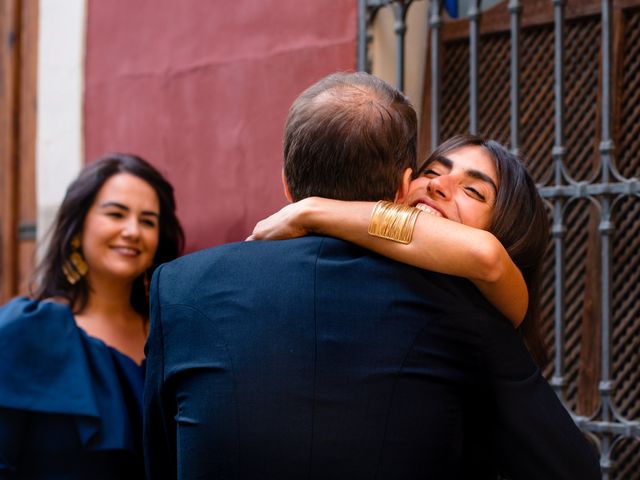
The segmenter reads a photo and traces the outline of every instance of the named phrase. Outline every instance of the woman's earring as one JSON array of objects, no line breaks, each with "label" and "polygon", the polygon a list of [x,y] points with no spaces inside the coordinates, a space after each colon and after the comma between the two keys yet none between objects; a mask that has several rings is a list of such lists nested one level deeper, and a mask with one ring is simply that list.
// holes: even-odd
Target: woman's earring
[{"label": "woman's earring", "polygon": [[71,247],[72,251],[68,259],[62,264],[62,270],[68,282],[72,285],[74,285],[88,272],[89,268],[87,264],[79,250],[80,248],[80,240],[78,235],[71,240]]}]

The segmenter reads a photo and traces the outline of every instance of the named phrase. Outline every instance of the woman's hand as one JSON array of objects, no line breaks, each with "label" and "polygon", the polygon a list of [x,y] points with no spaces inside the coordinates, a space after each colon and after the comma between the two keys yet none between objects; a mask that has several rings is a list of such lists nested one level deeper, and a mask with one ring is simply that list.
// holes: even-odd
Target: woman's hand
[{"label": "woman's hand", "polygon": [[294,238],[306,235],[311,232],[304,224],[304,217],[311,199],[303,199],[298,202],[290,204],[286,206],[274,214],[256,224],[252,233],[246,240],[277,240]]}]

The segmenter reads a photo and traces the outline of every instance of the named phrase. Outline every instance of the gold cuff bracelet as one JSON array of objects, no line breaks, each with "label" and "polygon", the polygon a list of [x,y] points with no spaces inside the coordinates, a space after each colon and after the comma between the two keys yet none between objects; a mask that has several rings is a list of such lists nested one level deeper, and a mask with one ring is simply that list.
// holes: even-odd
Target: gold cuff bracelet
[{"label": "gold cuff bracelet", "polygon": [[413,230],[419,214],[422,211],[416,208],[402,205],[387,201],[378,201],[372,212],[368,230],[370,235],[394,241],[399,243],[406,244],[410,243],[412,239]]}]

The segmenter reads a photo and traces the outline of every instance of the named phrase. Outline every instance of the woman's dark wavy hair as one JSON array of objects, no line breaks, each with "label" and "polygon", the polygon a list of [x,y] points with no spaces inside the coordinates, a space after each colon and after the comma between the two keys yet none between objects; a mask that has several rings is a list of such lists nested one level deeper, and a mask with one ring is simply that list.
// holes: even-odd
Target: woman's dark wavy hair
[{"label": "woman's dark wavy hair", "polygon": [[[160,208],[158,249],[154,257],[152,266],[146,272],[149,280],[156,267],[163,263],[174,259],[181,254],[184,244],[184,233],[175,212],[176,208],[172,186],[154,167],[138,156],[118,153],[111,153],[86,166],[68,188],[50,231],[50,240],[45,255],[36,270],[32,287],[32,295],[39,300],[55,297],[66,299],[75,312],[81,311],[87,304],[89,291],[89,287],[85,278],[81,278],[75,285],[70,285],[61,268],[71,254],[71,240],[81,233],[87,213],[92,205],[98,192],[109,178],[116,174],[127,173],[142,179],[152,187],[158,196]],[[144,274],[134,281],[130,301],[135,310],[144,316],[148,316],[149,308],[144,285]]]},{"label": "woman's dark wavy hair", "polygon": [[421,171],[433,158],[444,155],[452,150],[466,146],[478,146],[484,148],[495,161],[499,185],[491,223],[489,229],[503,245],[522,273],[528,288],[529,296],[528,310],[520,328],[524,340],[539,365],[545,365],[548,357],[540,335],[540,304],[543,260],[548,247],[549,231],[548,216],[534,181],[519,157],[513,154],[498,142],[474,135],[464,134],[452,137],[439,145],[422,166]]}]

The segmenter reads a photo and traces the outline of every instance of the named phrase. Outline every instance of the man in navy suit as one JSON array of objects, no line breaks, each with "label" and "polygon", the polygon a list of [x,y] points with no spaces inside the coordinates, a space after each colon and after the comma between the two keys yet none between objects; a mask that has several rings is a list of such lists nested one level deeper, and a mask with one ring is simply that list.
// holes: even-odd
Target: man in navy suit
[{"label": "man in navy suit", "polygon": [[[160,267],[153,277],[151,292],[151,326],[147,347],[148,367],[145,391],[145,449],[148,478],[323,479],[495,478],[497,470],[505,468],[516,478],[598,478],[596,457],[548,385],[542,378],[512,326],[494,312],[467,281],[402,265],[345,242],[328,237],[310,236],[286,241],[236,243],[198,252]],[[404,95],[373,76],[360,73],[330,75],[305,91],[291,107],[285,131],[285,190],[294,201],[313,195],[350,200],[394,200],[406,168],[416,169],[416,114]],[[470,444],[469,438],[483,441],[482,448]]]}]

